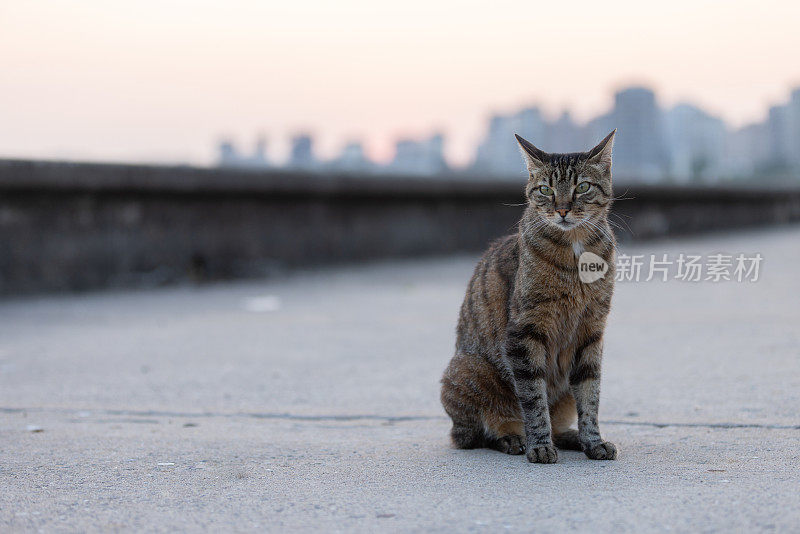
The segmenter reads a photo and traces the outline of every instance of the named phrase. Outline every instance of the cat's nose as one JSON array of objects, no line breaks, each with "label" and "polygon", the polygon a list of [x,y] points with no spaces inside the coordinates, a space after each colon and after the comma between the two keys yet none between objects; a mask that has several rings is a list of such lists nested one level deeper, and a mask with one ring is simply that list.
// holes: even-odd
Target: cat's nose
[{"label": "cat's nose", "polygon": [[569,208],[560,208],[562,209],[558,209],[554,210],[556,211],[560,214],[562,218],[565,218],[567,214],[570,210]]}]

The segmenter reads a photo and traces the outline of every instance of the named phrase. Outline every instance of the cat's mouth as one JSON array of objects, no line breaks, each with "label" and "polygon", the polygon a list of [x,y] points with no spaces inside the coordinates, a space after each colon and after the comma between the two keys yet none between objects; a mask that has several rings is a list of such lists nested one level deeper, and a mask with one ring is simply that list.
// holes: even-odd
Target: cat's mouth
[{"label": "cat's mouth", "polygon": [[577,223],[573,221],[569,220],[562,219],[555,222],[555,225],[560,228],[566,230],[571,229],[577,226]]}]

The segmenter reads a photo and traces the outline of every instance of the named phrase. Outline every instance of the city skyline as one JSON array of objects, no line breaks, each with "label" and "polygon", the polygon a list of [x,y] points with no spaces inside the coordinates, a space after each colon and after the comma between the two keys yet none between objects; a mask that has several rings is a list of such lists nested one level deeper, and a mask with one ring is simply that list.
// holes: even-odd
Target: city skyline
[{"label": "city skyline", "polygon": [[218,165],[257,168],[275,167],[317,171],[343,171],[378,174],[404,174],[428,176],[458,173],[501,177],[519,175],[522,169],[514,134],[519,133],[547,152],[567,152],[587,150],[612,129],[618,130],[615,148],[615,174],[622,179],[654,182],[667,179],[680,182],[706,182],[761,174],[770,177],[800,176],[800,87],[789,90],[785,103],[770,106],[765,121],[735,128],[698,106],[683,102],[667,109],[659,105],[656,93],[648,87],[633,86],[620,89],[614,95],[614,104],[611,109],[582,123],[574,120],[569,110],[564,110],[558,118],[550,118],[534,105],[489,117],[483,137],[474,148],[474,155],[467,165],[457,166],[447,161],[444,150],[446,136],[441,133],[419,139],[403,138],[397,141],[393,158],[386,162],[370,160],[362,142],[350,140],[336,157],[325,159],[315,154],[313,137],[307,133],[294,136],[291,157],[285,160],[268,158],[263,137],[258,137],[253,154],[237,149],[229,140],[221,142]]}]

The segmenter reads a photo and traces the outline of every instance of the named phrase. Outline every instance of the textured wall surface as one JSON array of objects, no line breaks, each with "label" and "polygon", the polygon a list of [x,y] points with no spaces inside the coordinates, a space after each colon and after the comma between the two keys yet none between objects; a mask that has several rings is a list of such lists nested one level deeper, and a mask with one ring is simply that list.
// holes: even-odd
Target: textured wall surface
[{"label": "textured wall surface", "polygon": [[[490,240],[513,231],[521,212],[523,177],[519,183],[498,180],[474,181],[373,177],[323,176],[279,171],[261,172],[192,168],[0,160],[0,295],[108,287],[164,284],[178,281],[260,276],[286,268],[387,258],[435,255],[482,250]],[[617,234],[625,240],[800,221],[800,189],[761,191],[755,188],[696,188],[634,187],[615,192],[626,199],[616,203],[614,220],[623,228]]]}]

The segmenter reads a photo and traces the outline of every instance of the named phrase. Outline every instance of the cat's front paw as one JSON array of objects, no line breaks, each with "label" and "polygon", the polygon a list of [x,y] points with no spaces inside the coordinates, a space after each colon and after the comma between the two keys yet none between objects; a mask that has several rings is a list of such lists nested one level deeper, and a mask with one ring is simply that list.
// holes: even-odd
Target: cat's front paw
[{"label": "cat's front paw", "polygon": [[528,446],[527,458],[530,463],[556,463],[558,458],[557,449],[552,445],[534,445],[532,446]]},{"label": "cat's front paw", "polygon": [[617,450],[614,444],[607,441],[605,441],[584,447],[584,451],[587,457],[594,460],[615,460],[617,456]]}]

